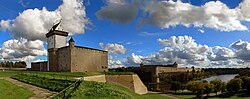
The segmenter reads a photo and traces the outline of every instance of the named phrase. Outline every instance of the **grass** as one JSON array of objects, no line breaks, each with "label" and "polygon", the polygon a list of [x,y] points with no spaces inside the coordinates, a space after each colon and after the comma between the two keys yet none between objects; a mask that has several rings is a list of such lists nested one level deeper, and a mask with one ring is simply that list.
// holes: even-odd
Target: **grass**
[{"label": "grass", "polygon": [[62,90],[73,83],[75,81],[70,80],[58,79],[54,79],[53,77],[53,79],[42,76],[40,76],[41,74],[40,75],[36,75],[27,73],[23,73],[19,74],[11,77],[18,80],[24,82],[37,86],[47,89],[48,89],[52,91],[58,91],[58,92]]},{"label": "grass", "polygon": [[197,95],[192,95],[194,94],[187,92],[183,92],[185,93],[174,93],[169,95],[183,99],[189,99],[197,97],[195,96]]},{"label": "grass", "polygon": [[22,71],[14,71],[4,70],[6,71],[0,70],[0,77],[10,77],[17,74],[21,72],[24,72]]},{"label": "grass", "polygon": [[83,81],[80,85],[77,91],[74,92],[70,98],[73,99],[101,99],[99,98],[106,99],[104,98],[109,99],[167,99],[169,98],[156,94],[151,94],[139,95],[125,88],[115,85],[107,83],[94,82],[90,81]]},{"label": "grass", "polygon": [[241,91],[235,94],[219,94],[221,95],[206,97],[209,99],[219,99],[223,98],[230,99],[250,99],[250,95],[248,94],[245,93],[247,92]]},{"label": "grass", "polygon": [[17,86],[13,84],[8,81],[4,80],[0,80],[0,97],[4,99],[26,99],[34,95],[34,93],[30,91],[23,88]]}]

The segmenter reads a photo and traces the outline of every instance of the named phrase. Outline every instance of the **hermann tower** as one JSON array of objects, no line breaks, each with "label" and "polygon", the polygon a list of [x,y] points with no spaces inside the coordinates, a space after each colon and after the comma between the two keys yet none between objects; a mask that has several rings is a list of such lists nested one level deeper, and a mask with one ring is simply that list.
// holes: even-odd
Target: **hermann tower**
[{"label": "hermann tower", "polygon": [[58,23],[52,27],[48,33],[46,35],[47,40],[48,56],[48,63],[47,70],[50,71],[57,71],[58,69],[58,65],[57,52],[58,48],[65,47],[66,45],[67,40],[68,32],[57,30],[55,30],[60,23],[60,22]]}]

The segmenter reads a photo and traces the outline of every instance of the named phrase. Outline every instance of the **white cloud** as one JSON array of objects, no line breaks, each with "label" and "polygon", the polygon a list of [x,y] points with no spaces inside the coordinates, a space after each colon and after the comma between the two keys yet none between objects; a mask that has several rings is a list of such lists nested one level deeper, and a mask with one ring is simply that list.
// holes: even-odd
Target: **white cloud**
[{"label": "white cloud", "polygon": [[48,60],[44,60],[38,59],[31,62],[43,62]]},{"label": "white cloud", "polygon": [[230,45],[230,47],[235,49],[236,50],[235,54],[236,52],[236,56],[237,58],[245,61],[248,62],[250,61],[250,56],[249,58],[250,54],[250,43],[246,41],[239,40],[235,42]]},{"label": "white cloud", "polygon": [[104,45],[103,43],[99,43],[99,46],[102,47],[102,48],[110,53],[117,55],[121,54],[125,54],[126,50],[126,49],[123,45],[117,44],[107,43],[109,44]]},{"label": "white cloud", "polygon": [[125,64],[121,61],[117,59],[112,57],[113,56],[109,56],[108,63],[109,68],[114,68],[125,67]]},{"label": "white cloud", "polygon": [[208,58],[212,61],[230,60],[229,59],[235,58],[235,53],[230,49],[224,47],[216,46],[214,47],[213,48],[213,53],[215,53]]},{"label": "white cloud", "polygon": [[240,20],[250,21],[250,16],[249,12],[250,6],[250,0],[243,0],[242,3],[240,3],[238,7],[236,9],[238,12],[238,16]]},{"label": "white cloud", "polygon": [[199,32],[204,33],[206,32],[202,29],[198,29]]},{"label": "white cloud", "polygon": [[241,21],[250,21],[250,15],[248,12],[250,0],[245,0],[241,3],[240,3],[238,7],[231,9],[225,4],[219,1],[210,1],[201,6],[195,6],[188,3],[184,3],[179,0],[177,2],[171,1],[173,0],[163,1],[131,0],[131,2],[125,2],[125,0],[108,0],[107,6],[101,8],[96,14],[99,19],[108,19],[114,22],[131,22],[137,15],[138,11],[144,12],[142,17],[140,21],[140,25],[143,24],[149,24],[158,26],[161,28],[167,28],[174,27],[178,25],[182,25],[188,27],[193,26],[198,28],[203,27],[215,29],[221,31],[233,31],[237,30],[240,31],[249,30],[246,26],[241,23]]},{"label": "white cloud", "polygon": [[96,12],[96,17],[97,15],[98,19],[108,19],[114,22],[125,23],[130,22],[137,16],[138,10],[137,12],[138,8],[139,7],[137,7],[135,2],[129,3],[124,0],[107,0],[106,3],[107,1],[107,6],[102,7],[99,11]]},{"label": "white cloud", "polygon": [[228,8],[226,5],[219,1],[213,2],[215,1],[211,1],[202,6],[201,7],[192,5],[188,3],[183,3],[180,1],[175,2],[169,1],[163,1],[161,2],[154,2],[148,3],[148,4],[145,9],[150,14],[148,19],[146,19],[146,23],[156,25],[162,28],[166,28],[173,27],[177,25],[182,25],[187,27],[191,26],[200,27],[206,27],[216,29],[222,31],[246,30],[247,30],[247,27],[241,24],[241,23],[238,19],[236,10]]},{"label": "white cloud", "polygon": [[12,60],[25,61],[29,61],[34,60],[36,56],[45,56],[47,55],[47,51],[48,50],[44,49],[44,43],[42,41],[38,40],[33,41],[29,41],[25,39],[21,39],[19,40],[15,39],[13,40],[9,40],[3,43],[2,47],[0,51],[0,58],[6,60]]},{"label": "white cloud", "polygon": [[[232,44],[231,45],[232,48],[237,49],[236,52],[228,48],[219,46],[210,47],[210,46],[198,44],[192,37],[188,36],[172,36],[172,37],[165,39],[158,39],[158,41],[161,45],[165,47],[154,53],[150,55],[145,56],[135,55],[133,52],[130,57],[127,58],[127,62],[131,65],[137,64],[138,65],[142,62],[145,64],[172,64],[176,61],[178,63],[180,67],[190,67],[192,66],[204,68],[226,67],[228,68],[231,67],[245,67],[244,63],[246,59],[246,58],[250,59],[241,55],[250,56],[250,49],[249,52],[247,46],[250,46],[248,42],[238,41]],[[242,49],[246,49],[243,52]]]},{"label": "white cloud", "polygon": [[[57,9],[53,11],[48,11],[44,6],[41,10],[36,8],[34,9],[28,9],[19,14],[13,21],[9,28],[8,24],[3,28],[5,29],[7,25],[8,27],[7,29],[10,29],[11,33],[9,34],[16,39],[24,38],[30,40],[45,40],[45,35],[55,22],[59,20],[60,19],[62,19],[61,25],[65,31],[67,31],[71,33],[72,34],[80,33],[84,33],[85,24],[89,23],[88,22],[88,20],[86,17],[85,8],[83,5],[82,0],[63,0],[63,2]],[[0,23],[4,22],[2,19]],[[3,29],[2,25],[1,24],[2,29]]]},{"label": "white cloud", "polygon": [[2,31],[6,31],[6,30],[10,29],[11,25],[10,24],[11,20],[0,20],[0,28]]},{"label": "white cloud", "polygon": [[133,64],[139,64],[143,61],[140,59],[144,57],[138,55],[137,54],[136,56],[133,52],[130,57],[126,60],[128,60],[128,63]]}]

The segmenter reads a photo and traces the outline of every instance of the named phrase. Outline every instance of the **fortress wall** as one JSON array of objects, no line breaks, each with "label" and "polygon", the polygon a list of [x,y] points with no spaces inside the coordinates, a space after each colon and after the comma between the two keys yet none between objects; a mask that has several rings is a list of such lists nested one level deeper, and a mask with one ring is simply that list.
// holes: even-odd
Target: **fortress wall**
[{"label": "fortress wall", "polygon": [[69,47],[64,47],[66,48],[59,49],[57,54],[59,55],[57,55],[58,59],[58,71],[70,72],[71,71],[70,56],[69,58],[70,54],[70,50]]},{"label": "fortress wall", "polygon": [[83,77],[83,80],[86,81],[91,81],[102,82],[106,82],[106,78],[105,75],[99,75],[95,76],[91,76]]},{"label": "fortress wall", "polygon": [[139,77],[139,76],[135,74],[136,75],[132,75],[133,77],[134,85],[134,89],[135,93],[140,94],[146,94],[148,92],[147,88],[143,83]]},{"label": "fortress wall", "polygon": [[[108,66],[106,58],[107,57],[107,53],[102,51],[100,51],[89,49],[77,47],[73,47],[72,49],[71,47],[71,58],[72,58],[71,60],[72,72],[83,72],[100,71],[108,71],[107,66]],[[107,63],[102,63],[105,62]],[[106,66],[106,70],[105,68]],[[106,55],[103,55],[104,54]]]},{"label": "fortress wall", "polygon": [[133,91],[134,91],[134,83],[132,75],[106,75],[106,78],[107,82],[115,84],[129,89]]},{"label": "fortress wall", "polygon": [[146,87],[138,76],[139,75],[133,74],[135,75],[102,75],[92,76],[84,77],[83,80],[88,81],[105,82],[111,83],[114,84],[130,89],[132,91],[133,91],[138,94],[146,94],[148,92],[147,87]]}]

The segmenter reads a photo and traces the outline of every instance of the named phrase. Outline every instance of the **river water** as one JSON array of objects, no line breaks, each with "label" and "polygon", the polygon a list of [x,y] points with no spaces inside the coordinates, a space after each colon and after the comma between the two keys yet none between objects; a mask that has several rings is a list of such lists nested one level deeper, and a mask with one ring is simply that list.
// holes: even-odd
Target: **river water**
[{"label": "river water", "polygon": [[222,80],[223,82],[227,82],[234,78],[234,77],[238,75],[239,74],[227,74],[225,75],[219,75],[213,76],[206,78],[202,79],[202,81],[205,80],[209,82],[213,80],[218,79]]}]

